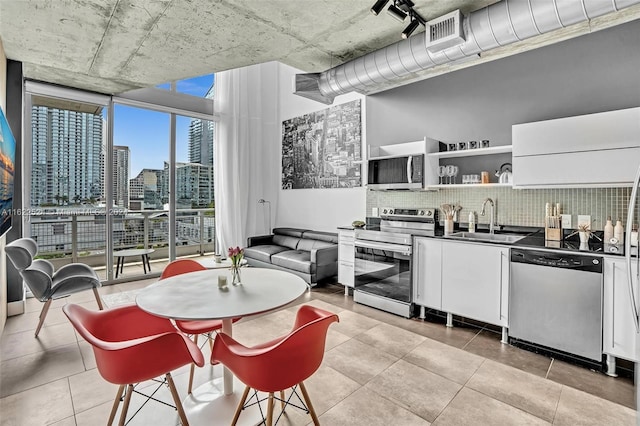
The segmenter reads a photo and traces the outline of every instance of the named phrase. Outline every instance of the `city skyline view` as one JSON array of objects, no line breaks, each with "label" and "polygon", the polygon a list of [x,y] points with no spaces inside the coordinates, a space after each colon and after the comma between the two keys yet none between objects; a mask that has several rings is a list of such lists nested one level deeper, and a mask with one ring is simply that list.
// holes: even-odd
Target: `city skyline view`
[{"label": "city skyline view", "polygon": [[[31,206],[76,205],[82,203],[104,202],[107,193],[112,195],[115,206],[136,209],[162,209],[169,201],[170,114],[115,104],[112,118],[114,125],[113,150],[106,152],[105,126],[106,110],[88,105],[70,109],[59,109],[45,104],[32,107],[31,121],[32,135],[32,155]],[[176,199],[181,208],[206,207],[213,201],[213,162],[214,122],[178,114],[176,118]],[[213,74],[176,83],[178,92],[200,97],[213,97]],[[109,158],[113,165],[111,188],[105,188],[105,168]]]},{"label": "city skyline view", "polygon": [[[131,149],[131,178],[135,177],[144,169],[163,169],[164,161],[168,161],[169,155],[169,114],[138,108],[129,107],[121,105],[115,105],[114,138],[114,145],[127,146]],[[189,79],[178,81],[176,90],[180,93],[184,93],[203,98],[214,83],[214,73]],[[188,139],[191,117],[178,116],[176,120],[176,162],[188,162]],[[169,84],[164,84],[157,87],[169,90]]]}]

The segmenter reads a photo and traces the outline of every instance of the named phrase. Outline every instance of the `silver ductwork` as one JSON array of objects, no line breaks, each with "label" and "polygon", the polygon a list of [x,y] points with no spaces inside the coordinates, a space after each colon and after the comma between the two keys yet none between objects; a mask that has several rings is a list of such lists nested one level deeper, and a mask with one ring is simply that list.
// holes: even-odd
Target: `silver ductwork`
[{"label": "silver ductwork", "polygon": [[305,85],[296,84],[295,93],[330,105],[336,96],[350,92],[368,92],[379,84],[393,81],[414,73],[440,65],[476,56],[486,51],[543,34],[614,12],[636,4],[640,4],[640,0],[504,0],[474,12],[463,19],[463,26],[466,42],[434,53],[427,51],[424,32],[340,65],[318,74],[298,74],[295,79]]}]

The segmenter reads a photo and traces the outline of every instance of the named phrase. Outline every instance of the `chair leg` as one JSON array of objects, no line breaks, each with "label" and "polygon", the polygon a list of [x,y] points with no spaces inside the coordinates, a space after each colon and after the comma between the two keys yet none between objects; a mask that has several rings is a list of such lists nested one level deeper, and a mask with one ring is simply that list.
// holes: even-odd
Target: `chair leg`
[{"label": "chair leg", "polygon": [[174,382],[170,373],[166,373],[166,378],[176,406],[182,425],[183,426],[188,426],[189,423],[186,417],[186,413],[185,413],[178,393],[175,386]]},{"label": "chair leg", "polygon": [[96,299],[97,304],[99,308],[99,310],[104,310],[100,295],[96,287],[94,287],[93,290],[94,295]]},{"label": "chair leg", "polygon": [[48,311],[52,302],[52,299],[50,299],[45,302],[39,317],[39,322],[37,327],[35,331],[35,337],[37,337],[43,325],[45,319],[48,313]]},{"label": "chair leg", "polygon": [[107,426],[111,426],[115,417],[120,400],[124,391],[125,385],[120,385],[115,399],[112,408],[109,419],[107,425]]},{"label": "chair leg", "polygon": [[285,395],[284,390],[281,390],[280,392],[281,408],[284,413],[285,409],[285,405],[286,407],[285,399]]},{"label": "chair leg", "polygon": [[314,409],[312,405],[311,401],[305,386],[303,382],[299,382],[299,386],[301,390],[310,415],[313,421],[315,426],[319,426],[320,424]]},{"label": "chair leg", "polygon": [[[190,369],[190,373],[188,387],[188,394],[191,394],[192,392],[193,381],[195,368],[195,363],[191,363]],[[193,340],[196,346],[198,345],[198,334],[194,335]]]},{"label": "chair leg", "polygon": [[124,426],[126,421],[126,417],[134,387],[133,384],[129,384],[127,387],[126,393],[119,422],[119,426]]},{"label": "chair leg", "polygon": [[240,401],[238,405],[232,421],[230,426],[235,426],[237,422],[241,412],[243,408],[251,388],[248,386],[246,386]]},{"label": "chair leg", "polygon": [[273,422],[273,418],[274,400],[274,393],[272,392],[270,393],[269,394],[268,400],[267,415],[266,426],[272,426]]}]

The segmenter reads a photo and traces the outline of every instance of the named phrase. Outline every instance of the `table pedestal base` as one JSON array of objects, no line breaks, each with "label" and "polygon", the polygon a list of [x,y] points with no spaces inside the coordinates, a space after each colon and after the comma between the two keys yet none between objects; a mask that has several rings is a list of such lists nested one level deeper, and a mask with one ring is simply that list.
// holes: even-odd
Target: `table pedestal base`
[{"label": "table pedestal base", "polygon": [[[188,421],[191,426],[207,426],[222,425],[226,426],[230,425],[245,387],[245,385],[234,377],[234,388],[235,392],[230,395],[224,395],[223,386],[223,378],[220,377],[206,383],[194,390],[193,393],[183,400],[183,405]],[[262,423],[262,417],[259,406],[256,404],[246,408],[241,413],[237,425],[240,426],[254,426]],[[266,401],[261,404],[262,412],[266,414]]]}]

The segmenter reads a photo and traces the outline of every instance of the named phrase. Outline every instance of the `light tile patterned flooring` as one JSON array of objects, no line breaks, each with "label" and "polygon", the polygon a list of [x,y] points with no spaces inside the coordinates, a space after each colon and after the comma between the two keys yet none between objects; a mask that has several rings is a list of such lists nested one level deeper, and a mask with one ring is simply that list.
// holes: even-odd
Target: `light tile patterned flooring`
[{"label": "light tile patterned flooring", "polygon": [[[439,323],[405,319],[354,303],[351,297],[345,297],[341,286],[329,285],[314,289],[289,306],[277,312],[243,320],[234,326],[234,337],[245,344],[253,344],[287,332],[292,324],[298,304],[307,303],[338,313],[341,322],[330,327],[323,366],[307,382],[313,403],[323,425],[536,425],[635,425],[634,383],[629,379],[614,378],[500,343],[498,335],[492,331],[462,325],[450,329]],[[54,303],[38,340],[33,337],[41,304],[33,299],[27,301],[27,314],[9,318],[0,342],[0,425],[96,425],[106,423],[116,388],[99,377],[90,346],[76,334],[61,310],[63,303],[76,303],[96,309],[91,292],[84,292]],[[132,421],[132,425],[175,425],[178,421],[174,409],[150,402]],[[101,294],[112,303],[127,301],[126,292],[144,287],[156,279],[102,287]],[[304,413],[289,410],[278,424],[305,425],[311,420]],[[186,396],[188,366],[173,372],[181,398]],[[219,366],[197,369],[196,387],[219,373]],[[142,399],[134,395],[129,413],[139,408]],[[166,386],[156,394],[160,399],[171,401]]]}]

